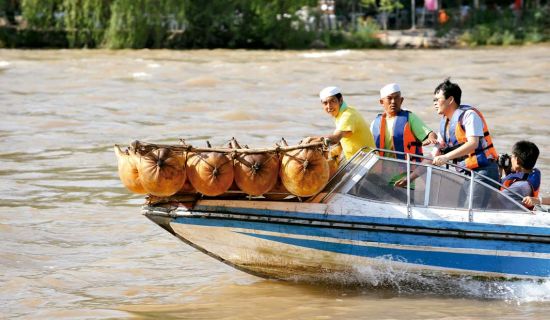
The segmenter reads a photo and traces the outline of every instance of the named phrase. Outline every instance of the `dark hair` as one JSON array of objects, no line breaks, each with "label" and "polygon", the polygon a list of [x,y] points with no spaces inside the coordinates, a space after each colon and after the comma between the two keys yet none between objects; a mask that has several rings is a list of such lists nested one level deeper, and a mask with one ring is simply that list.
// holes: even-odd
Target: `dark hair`
[{"label": "dark hair", "polygon": [[457,83],[452,83],[449,78],[447,78],[435,88],[434,93],[435,94],[436,94],[441,90],[443,94],[446,99],[452,96],[457,104],[460,105],[461,101],[461,93],[462,93],[460,88]]},{"label": "dark hair", "polygon": [[512,154],[516,157],[519,165],[528,170],[533,169],[535,165],[539,155],[539,150],[537,146],[533,143],[529,141],[522,140],[515,143],[512,150]]},{"label": "dark hair", "polygon": [[342,94],[340,93],[338,93],[334,95],[338,100],[341,100],[342,98]]}]

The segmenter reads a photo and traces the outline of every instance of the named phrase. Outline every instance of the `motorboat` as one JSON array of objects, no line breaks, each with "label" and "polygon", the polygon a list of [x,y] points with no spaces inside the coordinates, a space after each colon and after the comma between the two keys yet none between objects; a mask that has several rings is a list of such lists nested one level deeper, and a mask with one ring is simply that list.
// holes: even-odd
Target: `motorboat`
[{"label": "motorboat", "polygon": [[[236,193],[220,197],[190,196],[162,203],[150,203],[141,209],[145,216],[184,242],[214,258],[237,269],[265,278],[313,281],[330,279],[338,275],[352,274],[366,270],[383,273],[389,270],[422,275],[469,276],[487,279],[547,279],[550,275],[550,213],[541,209],[529,210],[510,194],[502,191],[499,183],[470,170],[451,164],[439,167],[421,157],[388,150],[364,148],[343,164],[321,192],[311,197],[303,198],[290,195],[282,200],[274,201],[261,197],[252,197]],[[395,180],[406,176],[406,187],[395,187]]]}]

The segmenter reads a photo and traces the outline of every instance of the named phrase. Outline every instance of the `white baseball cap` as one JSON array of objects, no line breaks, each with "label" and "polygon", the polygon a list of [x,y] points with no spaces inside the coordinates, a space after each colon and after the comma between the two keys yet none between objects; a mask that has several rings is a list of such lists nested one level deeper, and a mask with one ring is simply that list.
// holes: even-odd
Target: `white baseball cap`
[{"label": "white baseball cap", "polygon": [[331,96],[341,93],[341,92],[340,88],[333,86],[329,87],[327,87],[321,90],[319,94],[321,100],[323,100]]},{"label": "white baseball cap", "polygon": [[391,83],[386,85],[380,89],[380,97],[381,99],[387,97],[387,96],[396,92],[400,92],[401,91],[400,86],[396,83]]}]

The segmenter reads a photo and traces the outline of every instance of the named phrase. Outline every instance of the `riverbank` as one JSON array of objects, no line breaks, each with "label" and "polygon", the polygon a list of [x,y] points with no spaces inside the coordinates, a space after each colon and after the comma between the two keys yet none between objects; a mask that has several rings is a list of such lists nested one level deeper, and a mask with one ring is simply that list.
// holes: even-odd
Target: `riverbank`
[{"label": "riverbank", "polygon": [[[483,35],[483,30],[479,31],[478,29],[468,30],[451,29],[441,36],[437,29],[424,28],[422,29],[392,30],[369,32],[359,36],[353,33],[332,32],[319,36],[308,43],[297,47],[285,49],[365,49],[373,48],[416,49],[422,48],[439,49],[462,48],[476,46],[503,46],[539,43],[548,43],[550,39],[547,35],[535,34],[525,41],[520,41],[509,33],[504,33],[504,36],[494,35]],[[7,26],[0,26],[0,48],[30,48],[34,49],[55,48],[59,49],[71,47],[68,37],[68,32],[63,30],[43,30],[27,28],[18,28]],[[168,34],[165,40],[166,46],[157,49],[192,49],[178,43],[178,39],[182,34]],[[262,49],[253,47],[244,49]],[[101,48],[100,43],[97,47]]]},{"label": "riverbank", "polygon": [[[403,49],[412,48],[416,49],[421,48],[430,48],[434,49],[467,47],[469,45],[460,39],[462,35],[456,31],[452,31],[443,36],[437,36],[437,31],[433,29],[420,29],[416,30],[390,30],[376,33],[370,41],[368,46],[353,45],[350,47],[355,49],[366,48],[390,48]],[[69,44],[66,38],[66,32],[57,30],[49,31],[31,30],[33,29],[21,30],[13,28],[4,28],[0,27],[0,48],[29,48],[34,49],[57,48],[70,48]],[[316,40],[308,46],[300,49],[343,49],[348,47],[344,44],[337,44],[327,45],[323,40]],[[170,46],[169,49],[187,49],[176,46]]]},{"label": "riverbank", "polygon": [[394,30],[381,32],[377,35],[384,47],[403,49],[408,48],[451,48],[457,46],[458,40],[457,32],[449,33],[442,37],[438,37],[435,29],[417,29],[413,30]]}]

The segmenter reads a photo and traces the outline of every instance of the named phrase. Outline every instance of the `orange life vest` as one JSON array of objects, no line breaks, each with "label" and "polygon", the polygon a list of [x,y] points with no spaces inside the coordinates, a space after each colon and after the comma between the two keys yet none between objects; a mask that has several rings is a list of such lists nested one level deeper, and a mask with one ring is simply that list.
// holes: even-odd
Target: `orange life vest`
[{"label": "orange life vest", "polygon": [[[483,132],[484,136],[479,139],[479,143],[474,152],[464,157],[456,159],[454,160],[459,165],[471,169],[488,166],[491,159],[495,160],[498,159],[498,154],[493,144],[491,135],[489,133],[487,124],[481,112],[472,106],[462,105],[454,112],[450,121],[444,117],[441,119],[440,126],[440,133],[447,147],[454,149],[467,141],[463,120],[466,111],[471,110],[475,112],[481,118],[483,125]],[[448,137],[446,127],[449,121],[449,132]]]},{"label": "orange life vest", "polygon": [[[398,151],[423,156],[422,143],[414,135],[410,126],[409,119],[410,111],[402,110],[398,113],[397,113],[393,129],[392,139],[394,148],[394,151]],[[386,112],[377,116],[373,124],[373,132],[372,132],[375,142],[377,148],[384,149],[385,147],[386,119]],[[397,154],[397,159],[405,159],[405,154]],[[411,161],[421,161],[421,158],[417,157],[411,157]],[[379,154],[383,157],[383,151]]]}]

